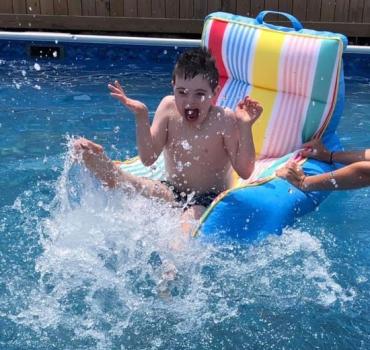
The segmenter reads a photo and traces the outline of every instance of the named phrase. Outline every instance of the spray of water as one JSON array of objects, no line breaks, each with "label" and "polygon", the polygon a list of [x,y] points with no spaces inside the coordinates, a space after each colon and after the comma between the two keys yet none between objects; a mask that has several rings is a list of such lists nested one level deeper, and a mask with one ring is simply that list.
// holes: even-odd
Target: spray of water
[{"label": "spray of water", "polygon": [[[255,245],[204,243],[199,239],[183,242],[181,250],[173,250],[171,246],[174,239],[182,236],[179,220],[181,212],[165,203],[150,200],[136,194],[108,190],[102,187],[83,166],[79,165],[69,147],[60,177],[55,185],[55,195],[45,218],[40,219],[33,234],[38,236],[41,252],[34,263],[38,279],[27,295],[23,295],[22,307],[10,316],[12,321],[39,334],[72,339],[83,348],[118,348],[123,344],[128,348],[186,348],[193,341],[206,349],[214,333],[232,328],[237,333],[241,328],[246,337],[253,338],[255,324],[268,329],[272,321],[265,320],[257,310],[269,310],[270,314],[293,309],[298,310],[312,304],[324,307],[347,301],[355,295],[342,288],[331,271],[331,264],[319,239],[305,232],[289,229],[281,236],[273,236]],[[23,215],[27,216],[27,211],[18,203],[19,208],[23,208]],[[177,335],[173,337],[168,333],[169,329]]]}]

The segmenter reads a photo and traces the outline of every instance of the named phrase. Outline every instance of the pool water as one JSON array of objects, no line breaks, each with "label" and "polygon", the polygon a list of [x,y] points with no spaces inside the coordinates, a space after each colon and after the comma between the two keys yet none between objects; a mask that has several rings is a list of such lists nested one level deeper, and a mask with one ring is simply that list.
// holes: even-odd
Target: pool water
[{"label": "pool water", "polygon": [[[0,80],[0,349],[313,349],[368,349],[370,345],[370,235],[368,224],[370,189],[334,193],[314,212],[300,219],[294,227],[285,229],[282,236],[272,236],[255,245],[228,244],[220,246],[192,241],[179,251],[169,249],[174,237],[180,236],[177,210],[136,196],[106,191],[98,186],[88,173],[74,163],[69,146],[71,138],[81,135],[101,143],[112,158],[125,159],[136,154],[134,117],[108,95],[107,83],[120,80],[128,95],[145,101],[152,117],[161,97],[171,92],[171,70],[178,48],[157,48],[105,46],[103,53],[93,45],[66,45],[63,60],[34,60],[23,54],[26,43],[5,42],[1,45]],[[369,147],[370,110],[370,57],[346,54],[345,58],[346,106],[338,131],[344,147],[350,149]],[[162,275],[171,264],[176,265],[177,277],[161,292]]]}]

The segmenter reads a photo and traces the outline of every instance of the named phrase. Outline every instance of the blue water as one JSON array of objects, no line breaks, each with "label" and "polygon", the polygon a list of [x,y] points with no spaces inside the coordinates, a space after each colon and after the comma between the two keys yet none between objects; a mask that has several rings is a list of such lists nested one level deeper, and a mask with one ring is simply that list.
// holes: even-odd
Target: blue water
[{"label": "blue water", "polygon": [[[146,101],[152,115],[162,96],[171,92],[171,70],[177,48],[127,48],[66,45],[63,60],[46,61],[26,58],[27,45],[13,43],[0,45],[0,80],[0,349],[313,349],[368,349],[370,345],[370,234],[368,224],[370,189],[332,193],[316,212],[304,217],[280,237],[273,236],[254,246],[231,245],[205,246],[195,239],[178,253],[167,248],[180,232],[177,210],[136,196],[107,192],[97,186],[88,174],[73,164],[68,145],[71,138],[82,135],[101,143],[112,158],[122,159],[136,155],[133,116],[109,96],[106,83],[119,79],[130,96]],[[347,94],[345,110],[338,132],[345,149],[369,147],[370,111],[370,57],[346,55],[345,67]],[[176,264],[177,278],[168,284],[168,296],[159,296],[159,287],[166,261]]]}]

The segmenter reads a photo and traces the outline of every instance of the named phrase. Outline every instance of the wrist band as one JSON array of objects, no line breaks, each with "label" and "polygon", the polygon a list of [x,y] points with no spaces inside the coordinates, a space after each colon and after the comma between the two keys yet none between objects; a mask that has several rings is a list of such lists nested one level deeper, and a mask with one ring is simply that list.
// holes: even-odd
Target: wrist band
[{"label": "wrist band", "polygon": [[306,176],[303,176],[300,181],[299,184],[299,188],[302,189],[303,189],[303,184],[305,180]]},{"label": "wrist band", "polygon": [[331,151],[330,154],[329,163],[332,164],[333,164],[333,157],[335,152],[333,151]]}]

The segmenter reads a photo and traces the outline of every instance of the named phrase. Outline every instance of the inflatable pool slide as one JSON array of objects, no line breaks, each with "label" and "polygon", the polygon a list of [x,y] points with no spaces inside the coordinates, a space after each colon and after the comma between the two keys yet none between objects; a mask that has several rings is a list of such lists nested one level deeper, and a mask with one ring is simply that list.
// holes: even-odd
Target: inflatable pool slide
[{"label": "inflatable pool slide", "polygon": [[[275,175],[275,171],[298,153],[304,143],[315,138],[321,138],[331,151],[341,148],[336,132],[344,104],[344,83],[342,63],[342,55],[348,40],[341,34],[304,29],[300,22],[290,14],[278,13],[290,21],[291,27],[276,26],[265,22],[267,16],[274,11],[263,11],[255,19],[222,12],[213,13],[206,17],[202,37],[202,45],[209,48],[216,61],[220,76],[221,89],[216,98],[217,105],[234,109],[238,101],[247,95],[260,102],[264,109],[263,114],[253,126],[253,134],[257,158],[254,172],[248,180],[239,179],[235,173],[233,186],[218,196],[204,214],[194,235],[198,235],[207,239],[230,239],[250,242],[262,239],[269,234],[280,234],[285,227],[293,224],[297,218],[315,209],[327,196],[329,192],[303,192]],[[164,161],[161,155],[153,166],[145,167],[137,158],[121,163],[121,168],[137,175],[158,179],[164,179]],[[298,159],[306,174],[318,174],[332,170],[333,165],[310,159]]]}]

